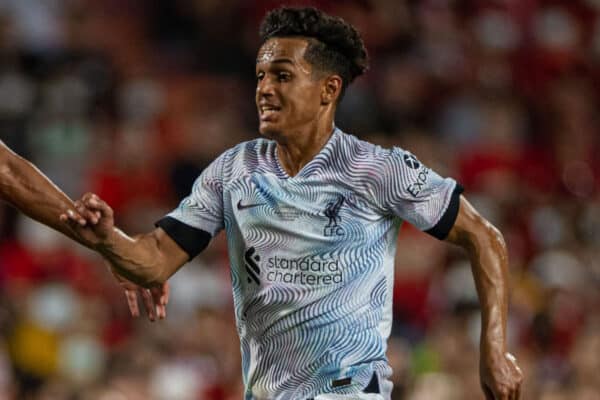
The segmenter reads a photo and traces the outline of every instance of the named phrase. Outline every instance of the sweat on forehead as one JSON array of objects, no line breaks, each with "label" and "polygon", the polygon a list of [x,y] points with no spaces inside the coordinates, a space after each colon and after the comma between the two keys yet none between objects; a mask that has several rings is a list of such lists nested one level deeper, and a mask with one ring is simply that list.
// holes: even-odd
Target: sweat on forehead
[{"label": "sweat on forehead", "polygon": [[260,48],[256,59],[256,63],[268,63],[278,58],[287,58],[294,59],[303,57],[306,47],[308,43],[304,40],[299,38],[275,38],[267,41]]}]

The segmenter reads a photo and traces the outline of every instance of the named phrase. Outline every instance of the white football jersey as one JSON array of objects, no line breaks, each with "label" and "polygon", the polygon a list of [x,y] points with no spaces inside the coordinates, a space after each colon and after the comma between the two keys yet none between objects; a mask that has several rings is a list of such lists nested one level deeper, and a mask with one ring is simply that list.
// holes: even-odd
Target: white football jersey
[{"label": "white football jersey", "polygon": [[423,164],[412,154],[400,148],[385,149],[336,130],[317,156],[294,177],[289,177],[277,160],[275,141],[259,139],[240,144],[219,156],[197,179],[190,195],[181,202],[179,207],[158,223],[177,243],[186,243],[187,231],[204,231],[213,236],[225,228],[228,242],[236,320],[240,337],[246,399],[310,399],[322,394],[358,396],[376,375],[381,398],[389,399],[392,385],[388,379],[391,373],[386,358],[386,342],[391,330],[393,273],[398,231],[403,220],[441,239],[446,236],[456,220],[461,188],[453,179],[443,178]]}]

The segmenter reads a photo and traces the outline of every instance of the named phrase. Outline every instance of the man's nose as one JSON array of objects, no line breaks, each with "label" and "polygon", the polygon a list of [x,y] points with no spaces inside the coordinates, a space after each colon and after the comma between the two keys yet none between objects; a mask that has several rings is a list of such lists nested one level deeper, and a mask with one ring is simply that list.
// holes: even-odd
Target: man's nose
[{"label": "man's nose", "polygon": [[269,96],[273,95],[273,85],[271,81],[271,80],[266,77],[265,77],[257,83],[257,89],[256,87],[257,96],[261,97],[262,96]]}]

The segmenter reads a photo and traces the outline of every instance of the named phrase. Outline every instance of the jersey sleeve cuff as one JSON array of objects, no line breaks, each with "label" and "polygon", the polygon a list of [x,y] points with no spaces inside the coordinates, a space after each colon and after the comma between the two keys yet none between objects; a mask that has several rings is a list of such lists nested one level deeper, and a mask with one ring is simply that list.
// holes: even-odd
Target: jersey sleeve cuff
[{"label": "jersey sleeve cuff", "polygon": [[462,186],[457,183],[453,191],[446,211],[435,226],[425,231],[427,233],[443,241],[447,237],[455,222],[458,214],[460,202],[460,195],[464,190]]},{"label": "jersey sleeve cuff", "polygon": [[171,239],[175,241],[179,247],[185,251],[191,259],[198,255],[203,250],[206,248],[212,237],[209,233],[201,229],[192,227],[170,216],[166,216],[155,223],[155,226],[163,229]]}]

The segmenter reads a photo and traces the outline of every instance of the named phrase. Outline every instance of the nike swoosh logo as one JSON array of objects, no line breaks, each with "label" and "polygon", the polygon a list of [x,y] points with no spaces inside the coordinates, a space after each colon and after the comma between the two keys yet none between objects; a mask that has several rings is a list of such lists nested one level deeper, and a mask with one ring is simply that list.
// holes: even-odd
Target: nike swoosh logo
[{"label": "nike swoosh logo", "polygon": [[237,204],[237,208],[238,210],[242,210],[256,207],[266,205],[266,203],[245,204],[244,203],[243,205],[241,199]]}]

